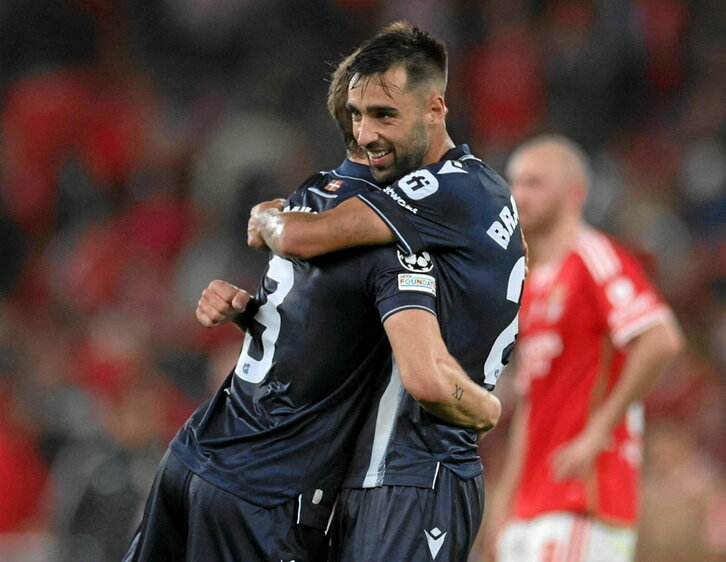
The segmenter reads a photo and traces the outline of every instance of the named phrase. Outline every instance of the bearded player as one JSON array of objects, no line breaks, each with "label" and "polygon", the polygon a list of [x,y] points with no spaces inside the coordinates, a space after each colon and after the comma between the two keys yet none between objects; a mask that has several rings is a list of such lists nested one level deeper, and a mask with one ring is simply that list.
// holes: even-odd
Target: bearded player
[{"label": "bearded player", "polygon": [[524,143],[512,155],[506,168],[530,250],[530,272],[523,295],[517,359],[517,384],[521,397],[516,407],[507,458],[495,496],[488,535],[492,544],[500,536],[498,558],[500,562],[555,560],[626,562],[633,559],[636,540],[635,526],[638,515],[638,485],[643,414],[640,400],[683,346],[683,339],[672,312],[631,254],[617,241],[584,223],[582,214],[590,178],[588,159],[580,146],[561,136],[541,136]]}]

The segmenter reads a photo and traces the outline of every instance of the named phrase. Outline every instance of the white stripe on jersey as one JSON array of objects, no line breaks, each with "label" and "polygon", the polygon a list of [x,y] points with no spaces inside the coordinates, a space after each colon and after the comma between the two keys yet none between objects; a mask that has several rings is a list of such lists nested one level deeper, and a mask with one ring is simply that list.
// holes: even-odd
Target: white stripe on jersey
[{"label": "white stripe on jersey", "polygon": [[357,181],[363,182],[379,190],[379,186],[372,182],[362,178],[358,177],[348,176],[340,174],[333,170],[329,173],[339,178],[346,179],[351,179]]},{"label": "white stripe on jersey", "polygon": [[577,248],[577,252],[583,260],[588,270],[597,284],[603,284],[607,279],[606,271],[598,261],[597,256],[593,255],[592,248],[582,245]]},{"label": "white stripe on jersey", "polygon": [[460,161],[471,160],[480,161],[478,162],[483,162],[482,160],[470,154],[465,154],[459,158]]},{"label": "white stripe on jersey", "polygon": [[612,334],[613,341],[617,347],[623,347],[632,339],[654,326],[666,323],[672,320],[672,313],[670,309],[665,306],[660,306],[647,314],[636,318],[629,323],[616,329]]},{"label": "white stripe on jersey", "polygon": [[385,473],[385,458],[397,418],[403,389],[398,368],[394,359],[392,365],[390,380],[379,402],[374,435],[369,466],[362,487],[371,488],[382,484]]},{"label": "white stripe on jersey", "polygon": [[610,241],[602,234],[592,229],[585,229],[581,235],[577,243],[576,251],[582,258],[586,266],[597,283],[601,284],[618,274],[621,269],[621,263]]},{"label": "white stripe on jersey", "polygon": [[384,322],[387,318],[396,313],[402,310],[413,309],[420,309],[429,312],[435,316],[437,316],[436,311],[428,307],[421,305],[404,305],[406,306],[401,306],[394,309],[388,312],[381,318],[381,322]]},{"label": "white stripe on jersey", "polygon": [[338,197],[338,195],[331,193],[329,193],[325,192],[313,187],[309,187],[308,190],[321,196],[325,198],[333,199]]},{"label": "white stripe on jersey", "polygon": [[338,497],[336,497],[328,520],[324,534],[327,536],[329,532],[336,512],[337,506]]},{"label": "white stripe on jersey", "polygon": [[437,479],[441,463],[439,462],[437,462],[436,469],[433,480],[431,488],[434,489],[435,489]]},{"label": "white stripe on jersey", "polygon": [[381,212],[367,199],[361,194],[358,194],[358,198],[362,200],[384,221],[394,234],[401,245],[403,250],[408,254],[412,254],[413,252],[411,247],[401,234],[382,212]]}]

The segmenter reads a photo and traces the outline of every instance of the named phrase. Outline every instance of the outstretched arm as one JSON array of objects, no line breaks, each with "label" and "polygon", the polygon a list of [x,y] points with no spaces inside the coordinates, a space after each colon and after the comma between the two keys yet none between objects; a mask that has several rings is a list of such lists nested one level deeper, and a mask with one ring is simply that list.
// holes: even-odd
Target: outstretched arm
[{"label": "outstretched arm", "polygon": [[498,421],[501,413],[501,405],[498,398],[474,382],[447,351],[436,317],[430,313],[419,309],[407,309],[390,316],[384,321],[384,327],[391,344],[403,386],[426,410],[447,422],[477,430],[480,434],[494,427]]},{"label": "outstretched arm", "polygon": [[394,242],[395,237],[384,221],[369,207],[357,198],[351,198],[332,209],[318,214],[299,212],[282,212],[278,202],[265,202],[253,207],[248,224],[248,245],[258,249],[270,249],[277,254],[305,259],[348,248],[366,245],[379,245]]}]

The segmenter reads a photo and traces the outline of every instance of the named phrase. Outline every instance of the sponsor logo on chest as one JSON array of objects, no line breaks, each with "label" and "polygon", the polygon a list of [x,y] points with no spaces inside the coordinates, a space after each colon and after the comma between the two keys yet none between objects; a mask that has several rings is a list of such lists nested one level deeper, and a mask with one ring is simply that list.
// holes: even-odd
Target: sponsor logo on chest
[{"label": "sponsor logo on chest", "polygon": [[550,289],[534,298],[527,314],[523,321],[523,326],[528,326],[543,323],[549,325],[557,323],[564,313],[567,291],[564,285],[554,285]]},{"label": "sponsor logo on chest", "polygon": [[418,214],[418,209],[408,204],[403,197],[400,196],[392,187],[388,186],[383,191],[389,196],[400,206],[404,208],[410,212],[414,214]]}]

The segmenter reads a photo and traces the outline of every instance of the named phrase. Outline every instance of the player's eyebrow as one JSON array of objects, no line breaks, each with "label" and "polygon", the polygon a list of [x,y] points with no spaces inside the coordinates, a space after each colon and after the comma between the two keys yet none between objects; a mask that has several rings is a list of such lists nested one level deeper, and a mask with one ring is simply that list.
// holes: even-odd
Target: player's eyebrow
[{"label": "player's eyebrow", "polygon": [[[396,114],[400,111],[395,107],[391,106],[379,105],[370,105],[365,107],[365,112],[368,114],[378,113],[383,112],[391,114]],[[349,112],[355,111],[360,113],[360,110],[350,103],[346,103],[346,107]]]}]

